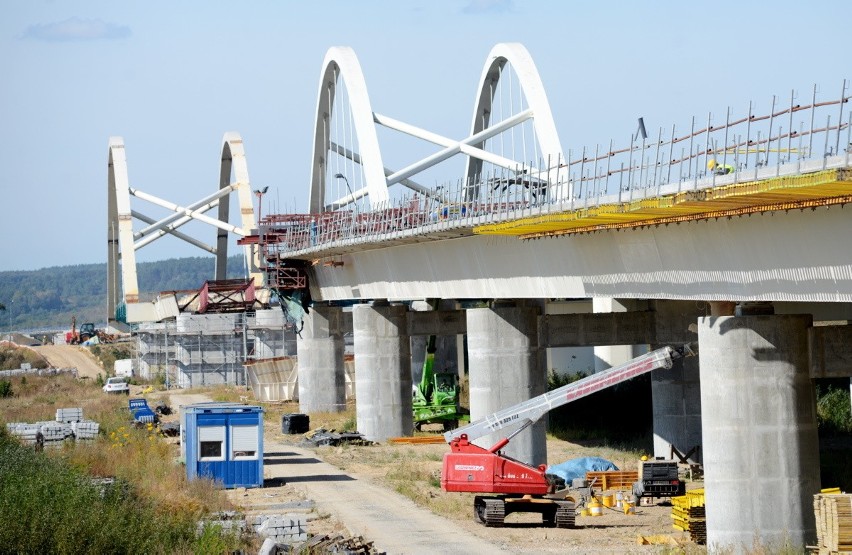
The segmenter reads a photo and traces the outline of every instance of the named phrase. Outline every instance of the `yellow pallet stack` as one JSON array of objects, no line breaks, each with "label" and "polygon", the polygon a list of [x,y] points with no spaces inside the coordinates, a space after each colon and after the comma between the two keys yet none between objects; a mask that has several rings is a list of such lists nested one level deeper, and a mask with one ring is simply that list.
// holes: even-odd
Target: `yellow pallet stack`
[{"label": "yellow pallet stack", "polygon": [[814,496],[814,506],[816,521],[818,547],[817,554],[824,555],[852,552],[852,494],[822,493]]},{"label": "yellow pallet stack", "polygon": [[704,488],[687,491],[686,495],[672,498],[672,511],[673,527],[678,530],[689,532],[691,540],[697,544],[703,545],[706,544],[706,525]]}]

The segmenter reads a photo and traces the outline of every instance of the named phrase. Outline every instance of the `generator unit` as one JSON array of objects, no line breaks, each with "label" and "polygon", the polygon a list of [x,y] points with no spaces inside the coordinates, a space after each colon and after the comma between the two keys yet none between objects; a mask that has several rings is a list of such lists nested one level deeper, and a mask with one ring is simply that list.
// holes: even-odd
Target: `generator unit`
[{"label": "generator unit", "polygon": [[675,497],[685,495],[685,483],[679,479],[677,461],[671,460],[649,460],[639,462],[639,480],[633,484],[633,494],[637,497]]}]

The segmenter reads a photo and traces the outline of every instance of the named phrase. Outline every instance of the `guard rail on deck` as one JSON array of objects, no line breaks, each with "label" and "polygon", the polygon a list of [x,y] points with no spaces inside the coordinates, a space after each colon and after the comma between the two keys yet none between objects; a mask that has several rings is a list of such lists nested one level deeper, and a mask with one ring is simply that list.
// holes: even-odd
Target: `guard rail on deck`
[{"label": "guard rail on deck", "polygon": [[[729,110],[724,125],[713,126],[709,116],[705,127],[695,130],[695,117],[688,133],[678,136],[674,125],[666,136],[661,128],[654,140],[632,138],[628,147],[620,149],[584,149],[578,158],[570,151],[567,160],[548,160],[535,166],[517,168],[515,172],[483,176],[475,182],[445,185],[428,195],[416,193],[393,198],[388,205],[365,212],[344,209],[316,214],[268,215],[261,220],[258,239],[268,259],[315,259],[358,248],[443,239],[477,233],[522,234],[518,231],[502,231],[493,225],[544,215],[574,213],[573,219],[586,218],[592,208],[615,207],[664,196],[836,169],[852,167],[852,114],[843,112],[848,103],[845,81],[841,100],[821,102],[803,106],[792,103],[777,111],[774,98],[771,113],[758,116],[752,113],[734,121]],[[823,194],[837,197],[840,191],[836,183]],[[711,160],[721,169],[709,170]]]}]

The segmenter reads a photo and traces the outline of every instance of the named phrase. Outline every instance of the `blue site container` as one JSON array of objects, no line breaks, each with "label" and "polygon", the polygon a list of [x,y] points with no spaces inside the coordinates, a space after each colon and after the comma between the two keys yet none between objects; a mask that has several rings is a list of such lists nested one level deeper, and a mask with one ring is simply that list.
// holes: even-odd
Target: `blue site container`
[{"label": "blue site container", "polygon": [[181,407],[181,443],[188,479],[203,477],[211,478],[226,488],[245,487],[263,487],[263,407],[231,403],[210,402]]}]

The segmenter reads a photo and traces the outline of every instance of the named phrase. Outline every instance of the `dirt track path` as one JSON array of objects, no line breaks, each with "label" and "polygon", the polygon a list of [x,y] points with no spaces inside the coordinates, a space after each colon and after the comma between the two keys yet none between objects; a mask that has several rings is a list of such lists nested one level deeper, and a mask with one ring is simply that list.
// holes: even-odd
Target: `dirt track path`
[{"label": "dirt track path", "polygon": [[54,368],[61,368],[76,367],[80,378],[84,377],[95,379],[99,373],[104,374],[104,370],[86,348],[73,345],[45,345],[32,348],[46,359]]},{"label": "dirt track path", "polygon": [[281,478],[315,502],[319,510],[332,516],[344,524],[351,534],[361,536],[374,543],[375,547],[389,555],[430,553],[431,554],[516,553],[509,548],[472,535],[455,523],[420,507],[404,496],[351,475],[317,458],[315,451],[276,441],[268,441],[265,446],[264,469],[266,478]]}]

